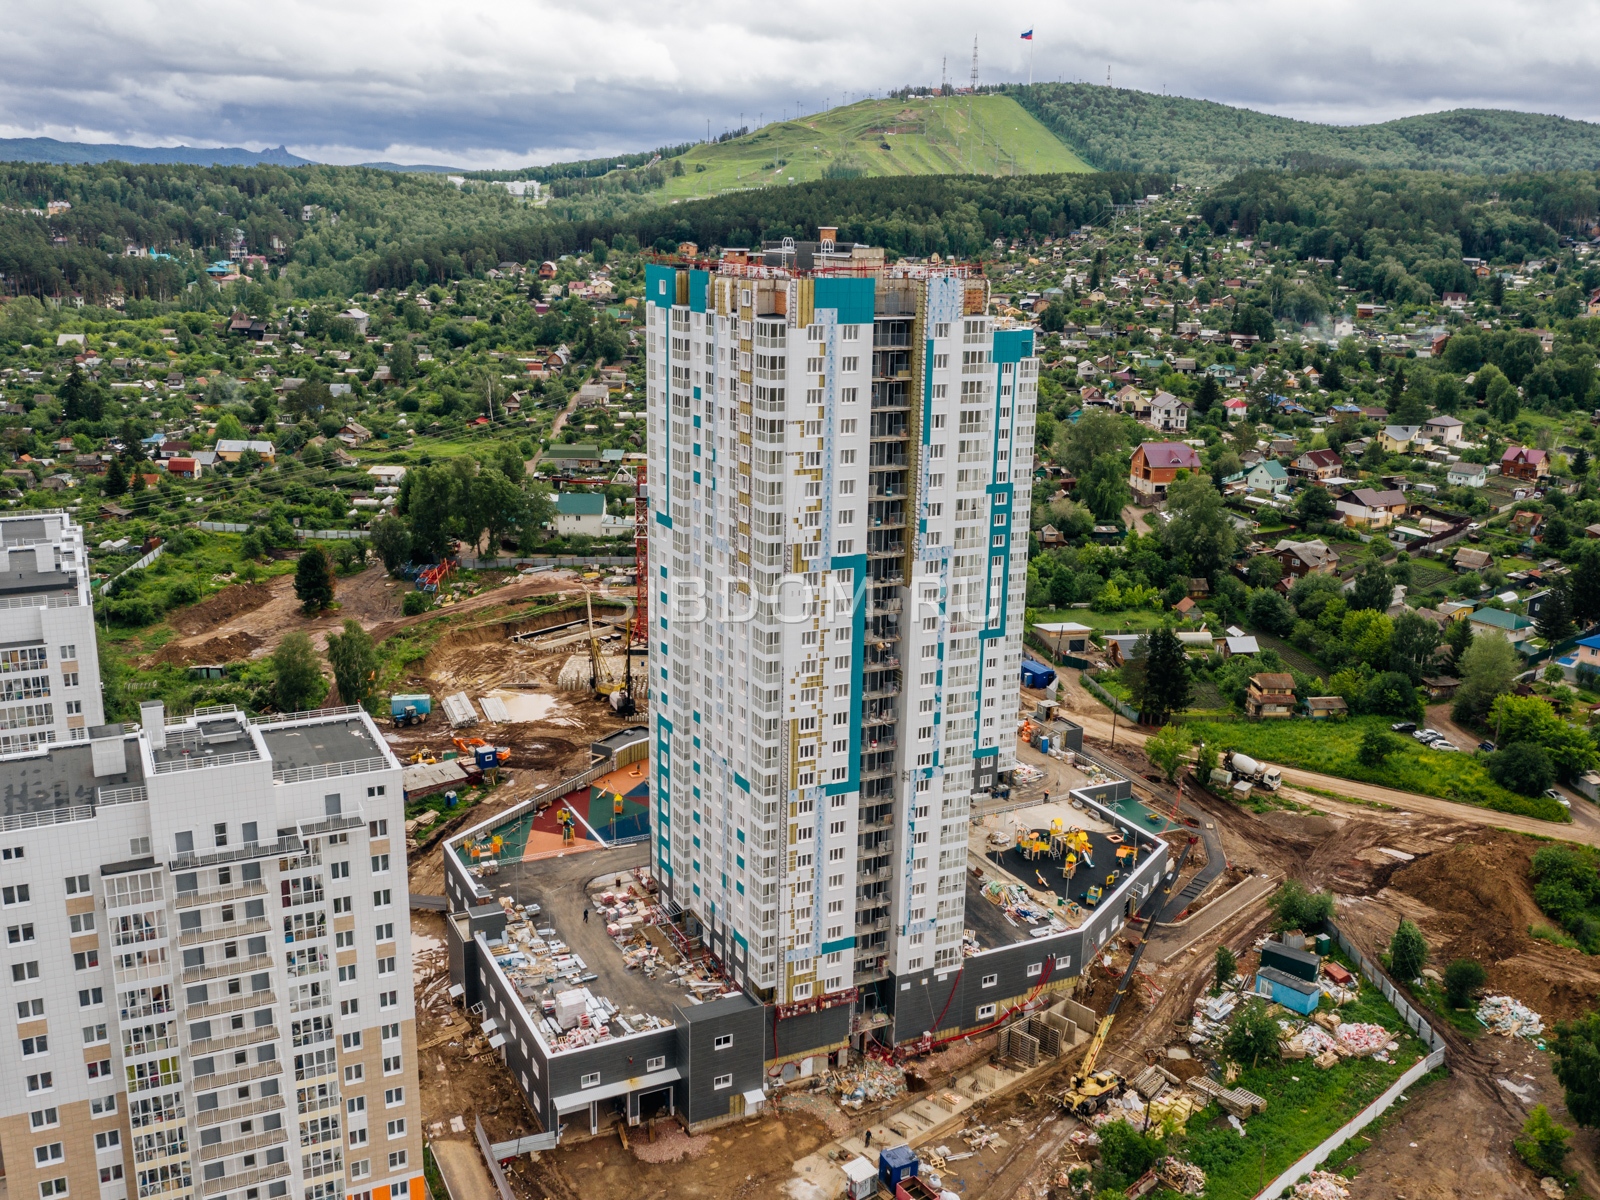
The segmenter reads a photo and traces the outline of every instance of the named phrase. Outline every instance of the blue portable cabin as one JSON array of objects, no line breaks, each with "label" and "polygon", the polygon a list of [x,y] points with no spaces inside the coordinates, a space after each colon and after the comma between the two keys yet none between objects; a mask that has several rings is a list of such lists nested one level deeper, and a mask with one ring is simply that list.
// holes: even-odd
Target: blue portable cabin
[{"label": "blue portable cabin", "polygon": [[1025,657],[1021,663],[1021,683],[1024,687],[1036,689],[1047,688],[1056,681],[1056,673],[1052,668],[1044,664]]},{"label": "blue portable cabin", "polygon": [[1321,990],[1317,983],[1301,979],[1275,967],[1263,966],[1257,970],[1254,989],[1255,993],[1302,1015],[1308,1016],[1316,1011],[1320,1002]]},{"label": "blue portable cabin", "polygon": [[878,1179],[892,1193],[897,1184],[907,1177],[919,1175],[920,1162],[914,1151],[907,1144],[883,1149],[879,1156]]}]

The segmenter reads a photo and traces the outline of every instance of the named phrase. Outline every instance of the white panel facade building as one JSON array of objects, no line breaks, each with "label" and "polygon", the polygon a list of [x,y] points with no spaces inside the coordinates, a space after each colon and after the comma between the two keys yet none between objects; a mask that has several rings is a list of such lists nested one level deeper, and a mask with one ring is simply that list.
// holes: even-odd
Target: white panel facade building
[{"label": "white panel facade building", "polygon": [[892,1008],[895,977],[955,964],[961,955],[970,797],[1013,766],[1037,384],[1032,330],[990,317],[986,282],[957,267],[884,264],[881,251],[835,243],[826,229],[822,241],[729,252],[704,268],[649,267],[646,298],[651,499],[651,661],[655,869],[666,892],[745,987],[780,1006],[853,992],[865,1008]]},{"label": "white panel facade building", "polygon": [[52,743],[86,738],[88,729],[103,722],[103,715],[88,564],[82,529],[61,511],[21,512],[0,517],[0,754]]},{"label": "white panel facade building", "polygon": [[[400,768],[369,716],[355,708],[253,720],[230,708],[205,711],[169,725],[160,702],[144,705],[142,726],[96,725],[69,739],[0,757],[0,978],[8,989],[0,1049],[0,1156],[12,1200],[167,1198],[174,1200],[391,1200],[424,1195]],[[92,633],[80,636],[79,670],[94,671]]]}]

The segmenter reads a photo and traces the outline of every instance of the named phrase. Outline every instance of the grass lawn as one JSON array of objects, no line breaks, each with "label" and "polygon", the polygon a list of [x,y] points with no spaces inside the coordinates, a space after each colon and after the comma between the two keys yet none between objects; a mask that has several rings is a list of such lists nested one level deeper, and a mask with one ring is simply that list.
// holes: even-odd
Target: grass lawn
[{"label": "grass lawn", "polygon": [[1405,744],[1378,768],[1359,763],[1356,753],[1365,730],[1374,726],[1387,730],[1387,717],[1369,716],[1334,722],[1300,719],[1254,722],[1187,721],[1190,732],[1224,750],[1238,750],[1273,765],[1294,767],[1410,792],[1553,821],[1570,821],[1570,814],[1552,799],[1520,796],[1492,782],[1482,764],[1472,754],[1431,751],[1407,736],[1399,739]]},{"label": "grass lawn", "polygon": [[[1242,1070],[1235,1085],[1267,1098],[1267,1110],[1248,1119],[1244,1139],[1232,1129],[1221,1109],[1214,1105],[1190,1120],[1188,1131],[1174,1142],[1174,1149],[1207,1172],[1206,1200],[1245,1200],[1256,1195],[1265,1183],[1320,1143],[1384,1091],[1427,1052],[1374,985],[1363,979],[1359,999],[1337,1010],[1344,1022],[1371,1022],[1387,1028],[1401,1047],[1386,1064],[1369,1058],[1343,1060],[1324,1072],[1307,1059],[1279,1062]],[[1332,1002],[1324,996],[1321,1006],[1331,1010]]]},{"label": "grass lawn", "polygon": [[[1105,613],[1097,612],[1090,609],[1035,609],[1035,622],[1050,624],[1072,622],[1088,627],[1099,633],[1142,632],[1157,628],[1170,618],[1170,614],[1149,609],[1127,610]],[[1041,631],[1039,635],[1049,641],[1052,636]]]},{"label": "grass lawn", "polygon": [[1263,648],[1269,648],[1278,653],[1285,663],[1293,669],[1320,679],[1326,677],[1327,670],[1303,651],[1277,636],[1256,631],[1254,635]]},{"label": "grass lawn", "polygon": [[1461,1010],[1455,1009],[1450,1003],[1442,985],[1434,980],[1423,978],[1424,987],[1420,991],[1414,987],[1404,989],[1410,991],[1414,1002],[1431,1012],[1433,1016],[1449,1024],[1469,1039],[1484,1032],[1485,1027],[1477,1018],[1472,1008]]},{"label": "grass lawn", "polygon": [[830,167],[872,177],[896,175],[1085,172],[1093,169],[1012,98],[997,96],[916,98],[911,100],[870,99],[788,120],[774,119],[747,135],[724,142],[701,143],[673,162],[682,166],[683,175],[669,175],[659,195],[664,202],[713,195],[723,191],[821,179]]}]

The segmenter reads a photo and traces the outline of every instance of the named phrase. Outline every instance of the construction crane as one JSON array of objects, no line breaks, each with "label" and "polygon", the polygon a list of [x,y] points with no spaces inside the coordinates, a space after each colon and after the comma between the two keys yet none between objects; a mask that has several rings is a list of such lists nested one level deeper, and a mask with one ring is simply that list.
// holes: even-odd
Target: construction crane
[{"label": "construction crane", "polygon": [[592,610],[592,595],[586,592],[586,604],[588,628],[588,644],[591,667],[591,687],[594,697],[612,702],[615,708],[614,694],[625,690],[626,684],[613,678],[601,649],[599,640],[595,633]]},{"label": "construction crane", "polygon": [[1080,1118],[1087,1118],[1103,1110],[1126,1091],[1127,1082],[1121,1074],[1111,1069],[1096,1071],[1095,1066],[1104,1047],[1121,1003],[1130,987],[1146,946],[1171,893],[1173,883],[1181,872],[1192,847],[1192,843],[1184,847],[1176,866],[1167,878],[1165,886],[1152,894],[1145,907],[1148,914],[1143,935],[1134,950],[1113,997],[1067,1090],[1060,1097],[1061,1106]]}]

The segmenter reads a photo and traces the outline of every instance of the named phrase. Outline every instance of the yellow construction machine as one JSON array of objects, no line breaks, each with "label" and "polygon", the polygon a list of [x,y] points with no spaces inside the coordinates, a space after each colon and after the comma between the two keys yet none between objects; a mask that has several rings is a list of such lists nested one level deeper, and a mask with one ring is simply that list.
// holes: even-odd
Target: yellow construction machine
[{"label": "yellow construction machine", "polygon": [[1183,848],[1176,865],[1159,888],[1154,889],[1141,914],[1145,919],[1144,933],[1134,950],[1104,1017],[1100,1021],[1078,1070],[1073,1074],[1069,1088],[1060,1096],[1061,1106],[1080,1118],[1087,1118],[1103,1110],[1127,1091],[1127,1080],[1113,1069],[1095,1071],[1098,1058],[1104,1047],[1119,1007],[1130,987],[1151,933],[1169,900],[1173,884],[1182,870],[1192,848],[1192,844]]}]

